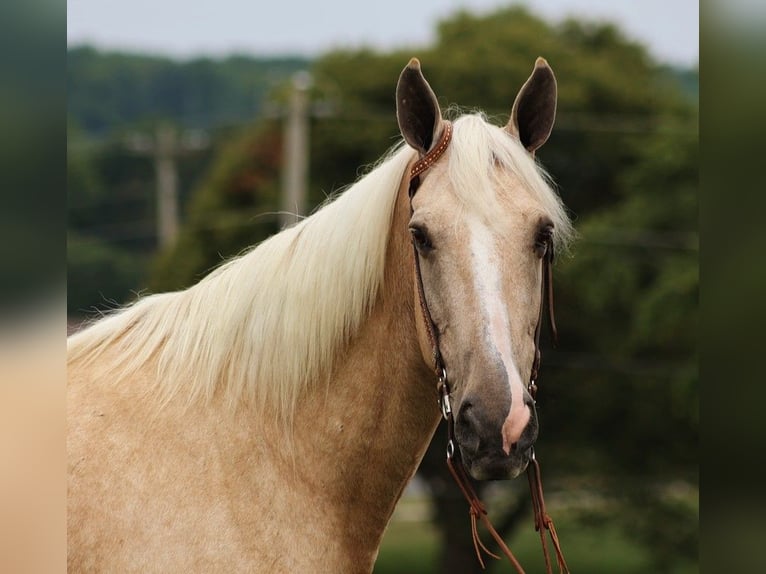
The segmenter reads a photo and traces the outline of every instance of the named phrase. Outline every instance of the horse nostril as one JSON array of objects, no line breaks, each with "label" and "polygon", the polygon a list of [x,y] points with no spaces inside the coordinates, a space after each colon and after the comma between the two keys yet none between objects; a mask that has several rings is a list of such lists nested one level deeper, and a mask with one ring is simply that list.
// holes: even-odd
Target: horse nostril
[{"label": "horse nostril", "polygon": [[533,446],[537,436],[537,428],[534,409],[530,407],[532,414],[532,418],[529,423],[524,429],[518,439],[510,445],[510,449],[512,452],[523,453],[528,451]]},{"label": "horse nostril", "polygon": [[467,431],[476,432],[478,429],[478,422],[473,403],[467,399],[460,407],[457,420],[457,424]]}]

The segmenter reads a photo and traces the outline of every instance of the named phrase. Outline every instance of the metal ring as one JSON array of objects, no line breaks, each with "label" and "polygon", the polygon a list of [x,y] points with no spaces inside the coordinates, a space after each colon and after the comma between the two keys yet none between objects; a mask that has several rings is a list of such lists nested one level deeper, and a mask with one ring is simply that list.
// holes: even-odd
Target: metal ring
[{"label": "metal ring", "polygon": [[446,384],[447,380],[447,374],[446,369],[443,365],[441,368],[440,366],[440,371],[441,371],[438,376],[438,381],[442,384]]},{"label": "metal ring", "polygon": [[451,460],[454,456],[455,451],[454,446],[454,441],[450,439],[447,444],[447,458]]}]

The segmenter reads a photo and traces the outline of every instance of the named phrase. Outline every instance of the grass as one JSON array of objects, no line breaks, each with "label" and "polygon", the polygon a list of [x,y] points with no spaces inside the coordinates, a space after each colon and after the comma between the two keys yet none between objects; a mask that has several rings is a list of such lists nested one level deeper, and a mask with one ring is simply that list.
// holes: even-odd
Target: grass
[{"label": "grass", "polygon": [[403,522],[397,521],[390,524],[383,541],[373,574],[430,574],[434,572],[437,558],[439,541],[436,529],[430,522]]},{"label": "grass", "polygon": [[[574,516],[561,512],[556,514],[556,525],[564,554],[572,572],[591,574],[643,574],[652,570],[647,550],[633,542],[619,529],[606,526],[581,525]],[[417,499],[401,501],[384,538],[373,574],[435,574],[436,563],[440,542],[437,530],[427,519],[426,502]],[[543,574],[545,569],[539,536],[531,524],[522,526],[517,536],[508,541],[510,547],[528,574]],[[497,562],[490,558],[487,573],[494,574],[511,571],[507,563]],[[698,567],[694,566],[684,570],[683,574],[698,573]],[[556,573],[555,557],[552,557]]]}]

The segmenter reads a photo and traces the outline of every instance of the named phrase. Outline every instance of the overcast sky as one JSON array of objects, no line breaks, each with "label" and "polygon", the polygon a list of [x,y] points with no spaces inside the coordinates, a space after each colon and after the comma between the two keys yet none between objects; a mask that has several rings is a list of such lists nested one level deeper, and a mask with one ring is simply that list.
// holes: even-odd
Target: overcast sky
[{"label": "overcast sky", "polygon": [[161,53],[179,57],[203,55],[216,56],[232,53],[315,55],[334,47],[357,47],[363,45],[382,48],[425,45],[432,40],[436,21],[462,8],[481,13],[512,4],[522,4],[549,20],[558,21],[567,16],[596,20],[607,20],[617,23],[627,36],[644,43],[659,61],[690,66],[698,63],[699,21],[698,0],[518,0],[514,2],[491,0],[318,0],[169,0],[67,0],[68,45],[90,43],[102,47]]}]

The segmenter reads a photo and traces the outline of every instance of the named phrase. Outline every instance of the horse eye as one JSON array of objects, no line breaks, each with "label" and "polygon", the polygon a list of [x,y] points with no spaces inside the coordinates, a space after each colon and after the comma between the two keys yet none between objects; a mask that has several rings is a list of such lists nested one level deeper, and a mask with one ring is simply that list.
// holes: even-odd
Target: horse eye
[{"label": "horse eye", "polygon": [[426,231],[422,227],[416,226],[411,226],[410,231],[415,245],[419,251],[426,252],[433,248],[431,241]]},{"label": "horse eye", "polygon": [[545,256],[552,242],[553,234],[553,228],[551,225],[547,225],[540,229],[537,233],[534,247],[536,255],[541,258]]}]

